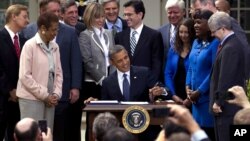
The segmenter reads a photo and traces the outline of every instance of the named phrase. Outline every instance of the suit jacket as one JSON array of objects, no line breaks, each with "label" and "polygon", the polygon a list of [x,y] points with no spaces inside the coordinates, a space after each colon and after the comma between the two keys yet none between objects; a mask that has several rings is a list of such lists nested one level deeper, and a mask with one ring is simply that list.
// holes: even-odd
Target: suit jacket
[{"label": "suit jacket", "polygon": [[[62,96],[60,100],[61,101],[68,101],[69,97],[70,89],[75,88],[81,89],[82,71],[82,67],[81,56],[78,39],[75,29],[67,25],[60,23],[59,24],[59,29],[58,33],[56,37],[56,42],[59,46],[60,50],[60,54],[61,64],[63,72],[63,77]],[[26,29],[22,31],[26,38],[30,38],[34,36],[37,31],[37,24],[33,23],[33,24],[28,25]]]},{"label": "suit jacket", "polygon": [[[85,80],[94,82],[99,83],[102,78],[108,76],[108,71],[106,66],[106,62],[105,58],[104,51],[103,47],[99,39],[97,34],[92,30],[90,30],[86,29],[85,31],[81,32],[79,37],[79,41],[82,57],[82,61],[84,62],[85,74]],[[114,44],[114,40],[111,31],[105,30],[103,32],[104,39],[108,45],[109,49],[113,48]],[[113,70],[114,72],[114,68],[112,68]]]},{"label": "suit jacket", "polygon": [[86,28],[85,24],[81,22],[77,22],[76,26],[75,24],[75,28],[78,38],[80,34],[80,33],[86,29]]},{"label": "suit jacket", "polygon": [[[0,95],[4,94],[8,95],[9,93],[12,89],[16,89],[18,80],[19,62],[18,58],[17,57],[13,42],[12,41],[11,37],[8,32],[5,28],[4,28],[0,30],[0,44],[1,42],[0,49]],[[19,43],[21,50],[26,40],[22,35],[19,35]]]},{"label": "suit jacket", "polygon": [[233,18],[231,17],[232,30],[236,33],[235,34],[241,42],[243,44],[244,48],[244,52],[246,56],[245,59],[246,68],[245,68],[246,79],[249,79],[250,77],[250,49],[246,35],[245,31],[241,28],[240,24]]},{"label": "suit jacket", "polygon": [[245,66],[244,57],[244,48],[240,41],[236,36],[237,35],[233,34],[226,39],[222,45],[222,49],[221,50],[218,54],[213,67],[210,85],[210,109],[212,112],[212,106],[215,102],[221,106],[222,110],[221,116],[233,116],[239,109],[238,107],[232,104],[228,104],[223,97],[221,93],[221,92],[225,92],[231,87],[237,85],[244,87],[245,82],[244,75]]},{"label": "suit jacket", "polygon": [[168,50],[170,49],[170,32],[171,24],[169,23],[167,24],[166,24],[159,28],[158,31],[161,33],[163,41],[164,52],[163,53],[163,68],[165,68],[167,61]]},{"label": "suit jacket", "polygon": [[[122,21],[122,30],[124,30],[128,28],[127,22],[123,19],[121,17],[117,17]],[[104,28],[107,29],[108,29],[106,22],[105,21]]]},{"label": "suit jacket", "polygon": [[[150,72],[148,68],[145,67],[131,66],[130,71],[130,101],[149,101],[149,89],[153,87],[156,84],[157,80]],[[102,87],[101,95],[101,99],[106,100],[113,100],[124,101],[125,99],[120,89],[118,81],[117,71],[116,71],[113,73],[105,79],[104,79]]]},{"label": "suit jacket", "polygon": [[141,32],[139,39],[136,46],[135,51],[133,56],[131,55],[130,42],[130,27],[125,30],[116,34],[115,38],[115,42],[116,44],[120,44],[124,46],[128,52],[130,59],[132,65],[148,67],[157,78],[158,79],[163,78],[163,73],[162,64],[163,58],[162,60],[163,52],[163,47],[161,34],[159,32],[144,25]]}]

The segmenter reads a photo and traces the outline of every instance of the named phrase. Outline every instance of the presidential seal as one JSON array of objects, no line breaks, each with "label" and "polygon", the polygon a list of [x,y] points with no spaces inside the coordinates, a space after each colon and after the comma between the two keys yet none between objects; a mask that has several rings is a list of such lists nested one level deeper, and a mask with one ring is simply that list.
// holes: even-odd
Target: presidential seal
[{"label": "presidential seal", "polygon": [[150,121],[149,112],[148,114],[147,110],[140,106],[130,106],[124,111],[122,119],[123,126],[124,126],[126,130],[132,133],[136,134],[141,133],[146,130],[149,125]]}]

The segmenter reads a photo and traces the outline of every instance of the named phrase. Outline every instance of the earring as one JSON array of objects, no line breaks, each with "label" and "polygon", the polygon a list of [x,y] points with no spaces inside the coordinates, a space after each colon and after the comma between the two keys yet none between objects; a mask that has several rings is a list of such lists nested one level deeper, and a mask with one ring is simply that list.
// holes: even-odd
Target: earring
[{"label": "earring", "polygon": [[42,31],[42,34],[45,34],[45,31]]}]

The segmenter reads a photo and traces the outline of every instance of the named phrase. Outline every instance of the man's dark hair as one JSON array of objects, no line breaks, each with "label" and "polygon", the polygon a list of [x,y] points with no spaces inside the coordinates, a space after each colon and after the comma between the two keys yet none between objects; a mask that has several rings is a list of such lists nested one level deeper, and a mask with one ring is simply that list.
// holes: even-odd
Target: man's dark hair
[{"label": "man's dark hair", "polygon": [[110,60],[112,60],[114,55],[117,53],[118,53],[123,50],[126,51],[126,49],[121,45],[117,45],[119,44],[113,46],[115,47],[109,50],[109,54],[108,55]]},{"label": "man's dark hair", "polygon": [[23,132],[19,131],[16,127],[14,130],[14,134],[15,132],[16,137],[18,140],[19,141],[36,141],[36,138],[38,133],[39,127],[37,122],[33,121],[32,122],[29,130]]},{"label": "man's dark hair", "polygon": [[165,135],[166,138],[170,137],[172,134],[177,133],[185,133],[189,134],[188,130],[181,126],[176,124],[170,120],[166,119],[164,123],[164,127]]},{"label": "man's dark hair", "polygon": [[142,0],[131,0],[127,2],[122,6],[125,7],[130,7],[130,6],[134,8],[136,14],[139,14],[137,13],[141,12],[143,13],[142,20],[144,17],[145,13],[145,9],[144,4]]},{"label": "man's dark hair", "polygon": [[111,129],[108,131],[107,131],[103,139],[103,141],[135,141],[135,139],[133,135],[123,128],[119,127]]},{"label": "man's dark hair", "polygon": [[61,4],[61,12],[64,13],[65,13],[66,9],[67,9],[72,6],[76,6],[77,8],[77,3],[76,5],[75,0],[69,0],[66,2]]}]

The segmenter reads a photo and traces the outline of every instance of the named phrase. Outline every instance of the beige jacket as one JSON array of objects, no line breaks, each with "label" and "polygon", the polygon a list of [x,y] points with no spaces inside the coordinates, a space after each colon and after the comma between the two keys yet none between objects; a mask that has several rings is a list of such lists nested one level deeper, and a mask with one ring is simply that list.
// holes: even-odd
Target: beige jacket
[{"label": "beige jacket", "polygon": [[[37,33],[35,36],[26,42],[22,50],[20,61],[19,77],[17,89],[17,96],[20,98],[32,100],[39,100],[43,101],[47,98],[49,94],[47,88],[49,68],[48,59],[46,53],[44,53],[43,49],[39,46],[40,42],[40,37]],[[52,40],[49,44],[53,49],[53,53],[55,68],[54,83],[53,94],[57,94],[60,98],[62,94],[62,88],[63,76],[61,66],[60,56],[58,44],[53,41]]]}]

